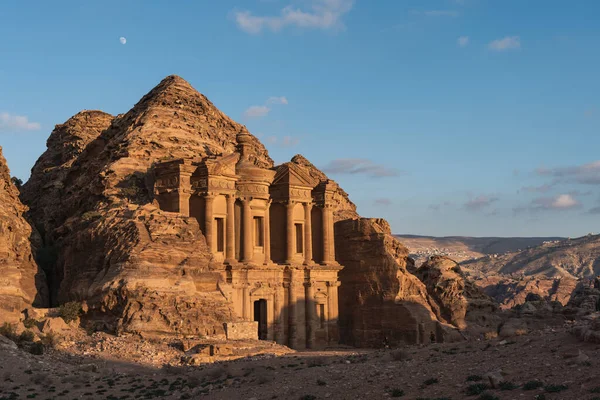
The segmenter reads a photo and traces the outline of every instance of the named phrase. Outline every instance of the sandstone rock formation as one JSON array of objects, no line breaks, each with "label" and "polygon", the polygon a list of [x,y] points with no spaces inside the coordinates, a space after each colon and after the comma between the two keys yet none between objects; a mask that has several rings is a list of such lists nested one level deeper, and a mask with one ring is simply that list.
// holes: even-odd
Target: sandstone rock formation
[{"label": "sandstone rock formation", "polygon": [[466,278],[458,263],[445,256],[433,256],[416,270],[416,276],[425,284],[428,293],[435,301],[431,303],[433,310],[440,320],[451,324],[462,330],[467,329],[469,322],[485,325],[489,323],[489,318],[493,316],[496,307],[492,300],[479,289],[473,282]]},{"label": "sandstone rock formation", "polygon": [[593,279],[585,279],[579,282],[568,302],[566,306],[570,313],[583,314],[587,314],[595,312],[600,312],[600,276]]},{"label": "sandstone rock formation", "polygon": [[[216,157],[235,153],[239,136],[248,137],[246,162],[259,168],[273,168],[273,162],[264,146],[242,126],[231,120],[181,78],[171,75],[148,93],[128,112],[115,117],[98,111],[83,111],[56,128],[48,141],[48,150],[40,157],[23,191],[22,200],[31,207],[30,215],[44,238],[37,255],[50,277],[53,305],[73,300],[84,302],[85,314],[83,321],[96,328],[147,335],[184,334],[225,338],[224,324],[239,321],[239,313],[234,312],[223,263],[215,261],[196,218],[160,209],[154,190],[156,165],[167,160]],[[456,337],[455,328],[444,321],[460,324],[456,318],[444,318],[435,299],[413,273],[414,266],[405,247],[391,236],[389,225],[383,220],[360,219],[347,193],[303,157],[297,154],[289,163],[299,165],[317,182],[326,183],[338,205],[334,215],[335,227],[336,260],[345,267],[339,276],[342,284],[339,292],[341,335],[346,343],[373,346],[403,341],[411,343],[450,340]]]},{"label": "sandstone rock formation", "polygon": [[577,280],[570,278],[558,278],[554,279],[534,276],[530,277],[514,278],[498,275],[491,275],[474,279],[475,282],[485,293],[496,301],[501,309],[509,309],[521,304],[525,303],[528,296],[533,295],[539,296],[548,301],[557,301],[565,306],[571,297],[573,291],[577,285]]},{"label": "sandstone rock formation", "polygon": [[18,189],[13,185],[7,165],[0,147],[0,322],[7,321],[16,321],[21,317],[20,313],[28,306],[34,304],[38,306],[46,305],[44,276],[38,269],[31,252],[30,239],[32,231],[30,226],[23,216],[23,212],[27,209],[20,202]]},{"label": "sandstone rock formation", "polygon": [[[195,219],[160,211],[152,202],[153,162],[174,158],[204,156],[235,151],[236,134],[247,129],[231,120],[181,78],[172,76],[166,78],[127,113],[112,119],[109,115],[96,112],[82,112],[56,129],[48,143],[49,149],[40,159],[24,189],[23,199],[30,206],[37,225],[43,227],[45,248],[53,248],[56,254],[52,267],[55,272],[58,302],[70,300],[85,300],[90,308],[86,317],[113,330],[150,334],[183,333],[209,335],[223,335],[223,322],[236,320],[219,286],[219,275],[210,271],[210,259],[204,238]],[[257,152],[249,157],[258,166],[271,167],[273,163],[263,145],[252,136]],[[63,147],[61,138],[76,144]]]},{"label": "sandstone rock formation", "polygon": [[362,347],[379,347],[386,343],[393,344],[404,343],[428,343],[432,341],[443,341],[451,332],[438,321],[430,306],[433,302],[422,282],[406,269],[414,262],[408,256],[408,250],[391,235],[390,227],[385,220],[361,218],[338,221],[335,226],[336,238],[336,259],[345,267],[339,274],[341,283],[339,295],[340,301],[340,334],[342,343]]}]

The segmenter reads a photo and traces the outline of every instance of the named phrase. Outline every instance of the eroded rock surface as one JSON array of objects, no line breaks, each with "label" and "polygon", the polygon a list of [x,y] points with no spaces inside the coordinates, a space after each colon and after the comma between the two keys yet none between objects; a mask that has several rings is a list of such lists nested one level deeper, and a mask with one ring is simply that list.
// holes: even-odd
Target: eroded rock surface
[{"label": "eroded rock surface", "polygon": [[[113,118],[107,114],[96,112],[83,112],[56,128],[48,143],[48,151],[40,158],[23,193],[23,200],[30,205],[37,224],[44,228],[44,247],[54,251],[51,269],[55,272],[58,303],[70,300],[86,301],[88,306],[87,317],[96,324],[118,332],[135,332],[148,335],[178,333],[224,336],[223,322],[236,320],[235,316],[219,286],[220,275],[209,268],[211,257],[196,219],[161,211],[153,201],[152,187],[153,181],[152,169],[154,162],[182,157],[201,157],[235,151],[236,134],[247,129],[232,121],[180,77],[171,76],[166,78],[127,113]],[[252,136],[257,151],[249,157],[259,167],[272,167],[273,163],[263,145]]]},{"label": "eroded rock surface", "polygon": [[46,305],[44,276],[38,269],[31,251],[30,238],[33,231],[23,215],[26,209],[19,200],[19,191],[11,181],[10,173],[0,147],[0,322],[18,320],[23,309],[34,304],[41,306]]},{"label": "eroded rock surface", "polygon": [[466,278],[458,263],[446,256],[433,256],[416,270],[416,275],[425,284],[428,293],[434,300],[432,308],[440,320],[451,324],[462,330],[466,329],[470,323],[487,325],[496,309],[494,302],[477,287],[473,282]]},{"label": "eroded rock surface", "polygon": [[428,343],[432,341],[443,341],[448,332],[437,319],[431,307],[432,300],[422,282],[406,269],[414,262],[408,256],[408,250],[391,235],[389,224],[385,220],[361,218],[345,220],[335,223],[336,258],[344,267],[339,276],[341,283],[339,294],[340,298],[340,335],[343,343],[357,346],[380,347],[384,344],[411,343]]}]

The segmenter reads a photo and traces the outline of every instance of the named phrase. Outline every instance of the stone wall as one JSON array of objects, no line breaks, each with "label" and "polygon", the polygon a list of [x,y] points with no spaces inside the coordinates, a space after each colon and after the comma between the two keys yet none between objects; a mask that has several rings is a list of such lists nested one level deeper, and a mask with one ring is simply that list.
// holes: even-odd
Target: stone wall
[{"label": "stone wall", "polygon": [[226,338],[229,340],[258,340],[258,321],[245,321],[243,322],[231,322],[225,323],[225,328]]}]

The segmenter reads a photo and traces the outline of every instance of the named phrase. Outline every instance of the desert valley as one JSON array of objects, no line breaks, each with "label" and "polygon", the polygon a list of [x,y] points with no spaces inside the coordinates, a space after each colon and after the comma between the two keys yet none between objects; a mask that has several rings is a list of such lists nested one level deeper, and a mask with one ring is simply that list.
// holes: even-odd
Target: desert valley
[{"label": "desert valley", "polygon": [[368,399],[391,398],[424,399],[599,399],[600,387],[600,235],[577,238],[441,238],[394,235],[385,219],[361,217],[347,192],[300,154],[276,166],[264,145],[243,126],[228,117],[180,76],[167,76],[127,112],[114,116],[101,111],[84,110],[54,128],[25,185],[12,178],[6,162],[0,155],[0,399],[92,398],[97,399],[199,398],[216,399]]}]

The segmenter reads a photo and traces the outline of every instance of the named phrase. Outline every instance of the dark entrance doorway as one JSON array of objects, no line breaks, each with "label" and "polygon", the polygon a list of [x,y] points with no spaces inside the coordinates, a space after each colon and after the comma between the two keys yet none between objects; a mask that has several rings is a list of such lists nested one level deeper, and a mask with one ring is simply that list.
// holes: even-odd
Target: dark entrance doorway
[{"label": "dark entrance doorway", "polygon": [[254,302],[254,321],[258,321],[258,336],[259,340],[267,340],[268,327],[267,326],[267,300],[261,299]]}]

